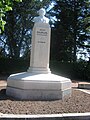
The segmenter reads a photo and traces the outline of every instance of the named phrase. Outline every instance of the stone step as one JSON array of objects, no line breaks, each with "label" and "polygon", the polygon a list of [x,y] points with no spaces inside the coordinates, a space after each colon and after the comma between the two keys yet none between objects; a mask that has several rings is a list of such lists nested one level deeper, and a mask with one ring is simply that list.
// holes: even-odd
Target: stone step
[{"label": "stone step", "polygon": [[78,84],[78,88],[83,89],[90,89],[90,82],[79,82]]}]

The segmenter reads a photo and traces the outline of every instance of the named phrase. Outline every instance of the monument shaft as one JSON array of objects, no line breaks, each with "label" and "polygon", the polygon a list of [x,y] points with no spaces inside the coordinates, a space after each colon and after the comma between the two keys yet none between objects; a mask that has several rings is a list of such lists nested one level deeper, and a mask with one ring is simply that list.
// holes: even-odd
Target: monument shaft
[{"label": "monument shaft", "polygon": [[49,61],[50,47],[50,36],[51,30],[49,24],[45,23],[35,23],[34,28],[33,26],[32,39],[32,43],[31,54],[30,59],[31,57],[30,62],[30,67],[28,71],[28,72],[41,73],[50,73],[49,65]]}]

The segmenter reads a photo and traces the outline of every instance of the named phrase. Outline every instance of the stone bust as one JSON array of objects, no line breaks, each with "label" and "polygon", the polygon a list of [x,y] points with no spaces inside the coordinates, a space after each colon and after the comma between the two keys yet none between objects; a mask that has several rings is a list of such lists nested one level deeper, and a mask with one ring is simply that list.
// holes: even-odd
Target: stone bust
[{"label": "stone bust", "polygon": [[44,8],[42,8],[38,11],[39,15],[38,17],[34,17],[33,22],[38,23],[49,23],[49,19],[46,17],[45,16],[46,12]]}]

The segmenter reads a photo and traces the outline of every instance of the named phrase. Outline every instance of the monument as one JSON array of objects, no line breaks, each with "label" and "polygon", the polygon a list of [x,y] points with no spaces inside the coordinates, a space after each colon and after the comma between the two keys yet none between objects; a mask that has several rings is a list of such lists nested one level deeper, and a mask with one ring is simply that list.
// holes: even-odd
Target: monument
[{"label": "monument", "polygon": [[35,17],[33,20],[35,23],[33,28],[32,41],[31,57],[30,62],[30,67],[28,71],[28,72],[32,72],[33,71],[35,73],[50,73],[49,65],[49,61],[50,45],[50,34],[51,30],[49,24],[48,25],[49,19],[44,16],[45,15],[45,11],[42,7],[39,11],[39,17]]},{"label": "monument", "polygon": [[39,11],[39,16],[34,18],[33,20],[35,23],[33,28],[32,37],[32,44],[30,60],[30,66],[26,73],[24,72],[10,75],[7,80],[7,85],[6,94],[15,98],[22,100],[49,100],[62,99],[65,97],[71,96],[71,80],[67,78],[56,75],[51,73],[49,66],[49,62],[50,46],[50,37],[51,29],[49,25],[49,19],[45,17],[45,9],[41,8]]}]

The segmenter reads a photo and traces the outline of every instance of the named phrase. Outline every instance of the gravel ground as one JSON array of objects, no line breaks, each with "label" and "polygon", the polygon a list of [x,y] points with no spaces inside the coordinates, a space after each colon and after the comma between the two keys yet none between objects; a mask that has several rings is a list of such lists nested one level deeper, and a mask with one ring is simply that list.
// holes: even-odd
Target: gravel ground
[{"label": "gravel ground", "polygon": [[68,113],[77,113],[90,112],[90,95],[78,90],[73,89],[72,92],[72,96],[70,98],[66,98],[63,100],[46,101],[18,101],[11,98],[7,96],[6,97],[5,90],[6,89],[4,89],[0,91],[0,112],[6,114],[51,114]]}]

